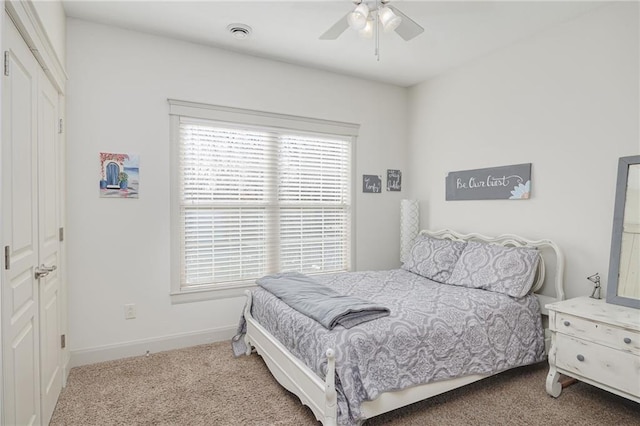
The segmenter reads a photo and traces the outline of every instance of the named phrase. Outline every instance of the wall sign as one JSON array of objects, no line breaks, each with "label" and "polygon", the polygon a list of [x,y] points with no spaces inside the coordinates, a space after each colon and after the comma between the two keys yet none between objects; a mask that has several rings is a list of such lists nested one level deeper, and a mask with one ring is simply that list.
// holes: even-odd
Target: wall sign
[{"label": "wall sign", "polygon": [[376,175],[363,175],[363,193],[381,193],[382,176]]},{"label": "wall sign", "polygon": [[387,169],[387,191],[401,191],[401,184],[402,174],[400,170],[395,170]]},{"label": "wall sign", "polygon": [[530,198],[531,184],[530,178],[531,168],[531,163],[488,168],[471,170],[449,172],[446,178],[446,200],[478,200],[501,199],[526,199]]}]

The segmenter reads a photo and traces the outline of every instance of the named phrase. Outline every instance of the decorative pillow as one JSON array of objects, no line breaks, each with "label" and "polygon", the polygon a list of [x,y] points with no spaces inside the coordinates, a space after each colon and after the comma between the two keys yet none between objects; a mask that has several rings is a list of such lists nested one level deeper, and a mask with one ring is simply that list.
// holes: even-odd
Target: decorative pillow
[{"label": "decorative pillow", "polygon": [[468,242],[456,264],[454,269],[446,283],[466,287],[483,289],[508,295],[514,297],[523,297],[528,293],[533,285],[539,260],[539,253],[536,248],[526,247],[508,247],[495,244],[476,242]]},{"label": "decorative pillow", "polygon": [[415,240],[406,261],[401,268],[435,281],[444,282],[450,277],[456,263],[466,244],[465,242],[432,238],[425,235],[418,235]]}]

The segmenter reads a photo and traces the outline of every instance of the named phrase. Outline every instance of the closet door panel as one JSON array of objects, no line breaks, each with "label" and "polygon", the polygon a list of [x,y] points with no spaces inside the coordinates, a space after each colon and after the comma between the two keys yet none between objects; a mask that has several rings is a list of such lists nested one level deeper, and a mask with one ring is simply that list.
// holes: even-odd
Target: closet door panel
[{"label": "closet door panel", "polygon": [[3,76],[2,135],[2,205],[3,246],[8,246],[9,263],[3,265],[2,305],[3,349],[4,408],[5,424],[16,424],[23,425],[40,424],[39,294],[38,283],[34,276],[35,268],[38,263],[38,204],[37,123],[37,86],[39,67],[31,52],[9,19],[4,15],[4,41],[7,53],[9,75]]},{"label": "closet door panel", "polygon": [[[58,268],[60,254],[58,206],[59,195],[58,144],[58,94],[44,73],[40,71],[38,90],[38,145],[39,183],[38,187],[39,239],[39,257],[41,265]],[[61,334],[59,304],[60,287],[59,270],[55,269],[40,279],[40,313],[40,346],[42,398],[42,422],[47,425],[52,415],[63,383],[60,338]]]}]

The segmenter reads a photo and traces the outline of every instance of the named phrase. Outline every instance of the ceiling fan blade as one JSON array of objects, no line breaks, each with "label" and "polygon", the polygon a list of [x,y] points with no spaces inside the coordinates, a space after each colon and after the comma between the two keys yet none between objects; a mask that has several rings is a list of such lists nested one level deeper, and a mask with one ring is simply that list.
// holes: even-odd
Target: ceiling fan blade
[{"label": "ceiling fan blade", "polygon": [[402,18],[400,25],[394,31],[401,36],[406,42],[414,38],[424,32],[424,28],[408,17],[398,9],[390,5],[387,5],[394,13]]},{"label": "ceiling fan blade", "polygon": [[319,37],[322,40],[334,40],[338,38],[349,26],[347,19],[349,12],[345,16],[335,23],[335,24]]}]

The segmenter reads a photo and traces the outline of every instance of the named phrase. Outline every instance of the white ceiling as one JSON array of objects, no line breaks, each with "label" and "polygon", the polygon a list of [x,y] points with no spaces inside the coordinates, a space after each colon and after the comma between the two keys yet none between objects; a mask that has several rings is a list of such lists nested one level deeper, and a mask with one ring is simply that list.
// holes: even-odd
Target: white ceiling
[{"label": "white ceiling", "polygon": [[[373,40],[360,39],[350,28],[335,41],[319,40],[319,36],[354,7],[350,0],[246,1],[119,1],[67,0],[63,2],[67,16],[144,32],[161,35],[286,62],[356,76],[403,86],[411,86],[453,67],[489,53],[558,24],[572,19],[604,4],[590,1],[427,1],[391,0],[394,6],[425,28],[425,32],[407,43],[395,33],[380,33],[380,60],[375,60]],[[248,39],[236,40],[226,29],[230,23],[242,23],[251,26],[254,31]]]}]

